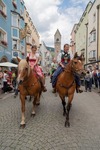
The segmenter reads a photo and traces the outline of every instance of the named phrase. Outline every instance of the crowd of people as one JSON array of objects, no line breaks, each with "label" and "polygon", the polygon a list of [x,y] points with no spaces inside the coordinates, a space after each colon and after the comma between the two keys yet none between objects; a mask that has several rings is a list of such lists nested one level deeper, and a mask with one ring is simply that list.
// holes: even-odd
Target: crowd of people
[{"label": "crowd of people", "polygon": [[1,88],[3,93],[12,92],[10,91],[15,91],[17,76],[17,70],[14,69],[12,70],[7,69],[9,68],[2,70],[2,68],[0,68],[0,88]]},{"label": "crowd of people", "polygon": [[86,74],[83,81],[85,83],[81,83],[85,85],[85,92],[89,91],[90,93],[93,88],[97,89],[100,94],[100,69],[99,69],[95,67],[92,69],[90,69],[86,70]]}]

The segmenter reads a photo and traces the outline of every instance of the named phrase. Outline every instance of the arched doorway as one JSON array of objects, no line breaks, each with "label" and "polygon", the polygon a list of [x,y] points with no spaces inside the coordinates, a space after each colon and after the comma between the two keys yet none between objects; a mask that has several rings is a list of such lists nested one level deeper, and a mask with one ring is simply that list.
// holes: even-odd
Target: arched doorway
[{"label": "arched doorway", "polygon": [[1,62],[8,62],[8,58],[5,56],[3,56],[0,61]]}]

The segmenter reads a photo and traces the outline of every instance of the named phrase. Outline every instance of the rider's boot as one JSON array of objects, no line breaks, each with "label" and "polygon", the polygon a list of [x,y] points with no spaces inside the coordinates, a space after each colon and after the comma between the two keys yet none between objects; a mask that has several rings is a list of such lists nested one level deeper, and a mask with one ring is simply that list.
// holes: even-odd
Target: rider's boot
[{"label": "rider's boot", "polygon": [[45,84],[44,81],[44,79],[42,78],[40,78],[40,82],[42,87],[42,91],[44,92],[48,91],[47,90],[44,84]]}]

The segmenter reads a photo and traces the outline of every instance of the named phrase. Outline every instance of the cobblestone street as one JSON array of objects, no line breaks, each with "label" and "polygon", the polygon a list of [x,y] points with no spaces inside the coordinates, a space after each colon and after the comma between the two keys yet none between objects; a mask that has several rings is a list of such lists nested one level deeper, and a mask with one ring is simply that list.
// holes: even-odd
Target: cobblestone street
[{"label": "cobblestone street", "polygon": [[31,117],[32,103],[27,100],[26,101],[26,126],[24,129],[20,128],[21,114],[21,109],[19,97],[15,99],[14,99],[12,94],[8,95],[7,94],[5,98],[0,98],[0,150],[100,150],[100,97],[97,93],[93,92],[84,92],[81,94],[75,94],[73,101],[72,106],[70,113],[70,128],[65,128],[64,125],[65,121],[65,117],[63,115],[63,110],[61,101],[59,97],[60,96],[55,96],[52,92],[51,84],[49,82],[49,78],[47,77],[46,83],[48,91],[47,92],[42,94],[40,107],[39,105],[37,109],[35,118]]}]

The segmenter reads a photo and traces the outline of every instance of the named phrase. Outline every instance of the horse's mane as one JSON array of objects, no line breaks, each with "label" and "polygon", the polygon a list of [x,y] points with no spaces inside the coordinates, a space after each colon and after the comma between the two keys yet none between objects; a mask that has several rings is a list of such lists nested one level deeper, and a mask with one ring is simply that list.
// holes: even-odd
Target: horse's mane
[{"label": "horse's mane", "polygon": [[28,77],[30,74],[30,67],[27,61],[25,60],[27,59],[23,59],[19,62],[18,69],[21,70],[22,70],[26,68],[28,69]]},{"label": "horse's mane", "polygon": [[65,70],[69,70],[70,67],[71,69],[72,61],[74,60],[70,60],[70,62],[65,66]]}]

